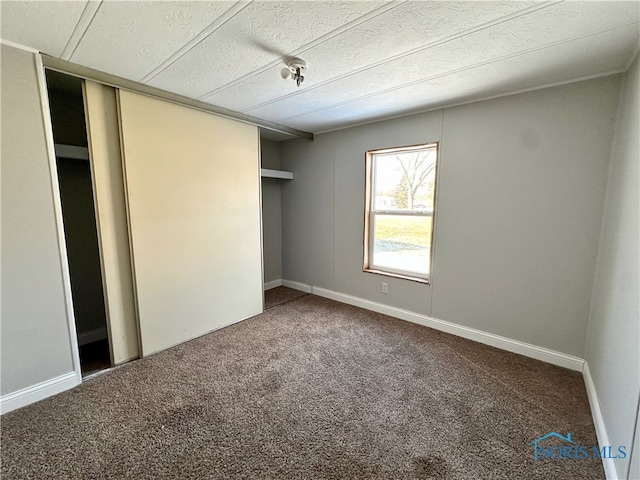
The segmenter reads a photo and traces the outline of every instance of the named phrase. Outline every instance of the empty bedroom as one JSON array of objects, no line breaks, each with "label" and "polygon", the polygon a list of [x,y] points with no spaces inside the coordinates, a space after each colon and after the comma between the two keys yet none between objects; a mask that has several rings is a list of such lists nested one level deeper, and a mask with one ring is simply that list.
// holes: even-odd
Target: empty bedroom
[{"label": "empty bedroom", "polygon": [[640,480],[640,149],[640,1],[90,1],[0,1],[1,198],[0,211],[0,474],[1,478],[422,479],[575,479]]}]

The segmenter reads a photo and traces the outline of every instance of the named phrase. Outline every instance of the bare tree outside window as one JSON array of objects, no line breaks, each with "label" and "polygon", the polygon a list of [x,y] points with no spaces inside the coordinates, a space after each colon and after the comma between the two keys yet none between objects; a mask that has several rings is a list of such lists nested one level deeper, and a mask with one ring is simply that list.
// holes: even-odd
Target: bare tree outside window
[{"label": "bare tree outside window", "polygon": [[[424,208],[426,206],[416,201],[416,195],[421,188],[426,186],[431,174],[435,171],[435,150],[429,150],[416,153],[395,155],[395,158],[401,169],[402,173],[402,177],[394,192],[394,197],[397,208],[407,208],[412,210],[416,208]],[[421,207],[416,206],[421,204]]]}]

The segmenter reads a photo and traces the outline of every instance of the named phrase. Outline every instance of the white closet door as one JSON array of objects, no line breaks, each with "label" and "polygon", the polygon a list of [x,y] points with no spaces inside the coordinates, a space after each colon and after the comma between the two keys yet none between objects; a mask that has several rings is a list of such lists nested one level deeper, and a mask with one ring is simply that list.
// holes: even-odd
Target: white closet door
[{"label": "white closet door", "polygon": [[117,365],[139,357],[138,324],[136,316],[130,253],[129,237],[124,190],[116,93],[114,88],[86,80],[84,84],[85,113],[88,133],[94,196],[96,210],[102,272],[112,364]]},{"label": "white closet door", "polygon": [[125,91],[119,91],[121,134],[135,282],[138,306],[142,354],[148,355],[263,312],[259,155],[259,136],[257,127],[161,100]]}]

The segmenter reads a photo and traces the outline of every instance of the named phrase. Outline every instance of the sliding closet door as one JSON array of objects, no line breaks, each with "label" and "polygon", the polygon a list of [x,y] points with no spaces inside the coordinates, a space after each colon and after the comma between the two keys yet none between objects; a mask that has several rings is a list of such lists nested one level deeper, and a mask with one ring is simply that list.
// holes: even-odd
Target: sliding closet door
[{"label": "sliding closet door", "polygon": [[131,264],[129,238],[119,135],[119,122],[115,88],[85,80],[84,85],[85,112],[88,135],[97,223],[110,349],[112,363],[116,365],[139,357],[138,326],[136,315]]},{"label": "sliding closet door", "polygon": [[262,312],[262,279],[259,150],[259,135],[256,127],[165,101],[125,91],[119,91],[120,114],[125,176],[142,349],[143,356],[153,353]]}]

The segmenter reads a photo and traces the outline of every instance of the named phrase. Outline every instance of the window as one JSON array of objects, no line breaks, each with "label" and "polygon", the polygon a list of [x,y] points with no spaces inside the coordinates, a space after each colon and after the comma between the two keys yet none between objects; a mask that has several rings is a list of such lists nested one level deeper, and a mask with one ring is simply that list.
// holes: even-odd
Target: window
[{"label": "window", "polygon": [[436,168],[437,164],[438,143],[370,151],[366,155],[366,203],[365,226],[364,271],[406,278],[426,283],[430,282],[433,222],[435,205]]}]

